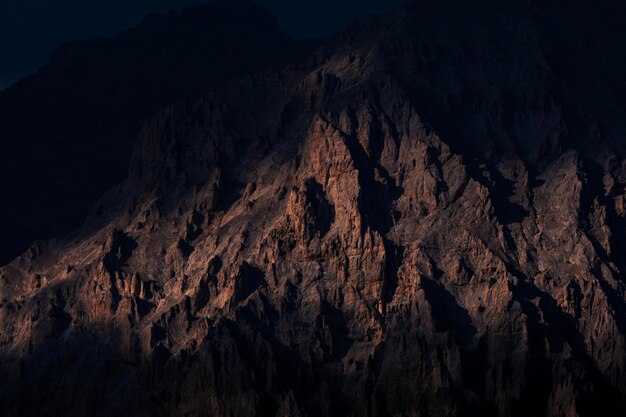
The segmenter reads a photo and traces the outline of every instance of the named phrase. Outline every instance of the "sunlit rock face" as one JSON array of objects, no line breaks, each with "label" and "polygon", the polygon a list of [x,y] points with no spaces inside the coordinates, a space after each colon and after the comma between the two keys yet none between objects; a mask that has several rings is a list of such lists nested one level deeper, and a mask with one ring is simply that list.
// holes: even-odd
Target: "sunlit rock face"
[{"label": "sunlit rock face", "polygon": [[424,3],[410,5],[398,15],[365,19],[324,43],[307,57],[274,70],[254,71],[218,85],[201,98],[164,108],[147,119],[134,145],[127,178],[99,199],[84,227],[66,236],[35,244],[0,271],[0,406],[6,415],[267,416],[417,416],[570,417],[623,416],[626,412],[626,208],[624,61],[621,27],[614,24],[624,13],[623,7],[602,1],[594,8],[581,1],[561,14],[555,5],[482,3],[457,9]]}]

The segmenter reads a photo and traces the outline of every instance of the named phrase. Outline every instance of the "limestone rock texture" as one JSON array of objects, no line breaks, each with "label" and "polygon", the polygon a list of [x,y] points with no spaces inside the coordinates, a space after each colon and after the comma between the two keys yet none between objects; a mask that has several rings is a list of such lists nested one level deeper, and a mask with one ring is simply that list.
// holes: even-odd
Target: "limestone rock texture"
[{"label": "limestone rock texture", "polygon": [[224,82],[199,99],[169,105],[148,118],[135,143],[126,180],[100,197],[83,227],[67,235],[33,243],[26,252],[0,270],[0,411],[7,416],[380,416],[588,417],[626,415],[626,155],[624,30],[619,24],[626,8],[612,1],[558,3],[481,1],[451,9],[446,1],[413,3],[397,14],[363,19],[321,45],[305,59]]}]

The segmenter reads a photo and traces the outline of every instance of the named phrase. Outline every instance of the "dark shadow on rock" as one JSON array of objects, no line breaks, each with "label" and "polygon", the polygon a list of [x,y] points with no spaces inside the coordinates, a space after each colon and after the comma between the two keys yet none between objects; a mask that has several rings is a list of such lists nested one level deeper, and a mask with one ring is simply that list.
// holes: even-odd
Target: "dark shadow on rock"
[{"label": "dark shadow on rock", "polygon": [[437,331],[451,331],[461,347],[468,347],[472,342],[477,332],[467,311],[458,304],[452,294],[441,284],[433,280],[426,278],[422,278],[420,282],[421,287],[424,291],[425,297],[431,307],[434,321]]},{"label": "dark shadow on rock", "polygon": [[[528,354],[524,365],[526,382],[525,387],[521,394],[520,409],[521,415],[540,415],[546,409],[550,395],[554,387],[553,374],[552,370],[553,362],[547,355],[551,352],[562,352],[566,340],[558,312],[556,301],[548,294],[541,291],[537,288],[522,275],[516,272],[518,284],[509,286],[513,299],[519,303],[526,318]],[[539,302],[537,307],[531,300],[538,298]],[[549,350],[546,349],[546,341],[548,341]]]},{"label": "dark shadow on rock", "polygon": [[315,332],[320,344],[324,355],[325,361],[339,361],[345,356],[354,342],[349,336],[349,332],[343,312],[339,309],[326,301],[322,301],[319,315],[316,320],[315,325]]},{"label": "dark shadow on rock", "polygon": [[383,291],[383,302],[385,306],[392,302],[396,292],[398,284],[398,272],[404,260],[404,248],[385,238],[383,244],[384,244],[386,257],[385,274],[385,283]]},{"label": "dark shadow on rock", "polygon": [[111,273],[124,267],[132,255],[133,251],[138,247],[138,243],[131,237],[122,231],[115,229],[110,238],[110,245],[104,259],[104,264],[108,271]]},{"label": "dark shadow on rock", "polygon": [[193,252],[195,248],[188,242],[186,240],[180,239],[179,240],[177,244],[177,248],[181,254],[184,258],[189,258]]},{"label": "dark shadow on rock", "polygon": [[227,175],[226,174],[226,179],[220,183],[217,193],[218,198],[217,205],[217,209],[221,211],[228,211],[235,203],[241,199],[245,184],[238,180]]},{"label": "dark shadow on rock", "polygon": [[490,171],[495,184],[495,185],[489,188],[493,191],[491,194],[492,201],[494,206],[494,210],[499,222],[504,226],[515,223],[521,223],[524,219],[530,215],[530,212],[522,206],[511,201],[511,199],[514,195],[515,191],[515,183],[505,178],[495,169]]},{"label": "dark shadow on rock", "polygon": [[235,278],[235,291],[234,302],[240,302],[246,299],[254,292],[261,287],[267,286],[264,272],[256,267],[244,262],[240,267],[238,273]]},{"label": "dark shadow on rock", "polygon": [[334,207],[328,200],[322,186],[313,177],[305,182],[305,193],[307,205],[307,214],[309,214],[310,212],[312,225],[311,226],[313,230],[308,231],[309,236],[313,235],[314,233],[319,235],[319,237],[324,237],[330,229],[335,219],[335,212]]}]

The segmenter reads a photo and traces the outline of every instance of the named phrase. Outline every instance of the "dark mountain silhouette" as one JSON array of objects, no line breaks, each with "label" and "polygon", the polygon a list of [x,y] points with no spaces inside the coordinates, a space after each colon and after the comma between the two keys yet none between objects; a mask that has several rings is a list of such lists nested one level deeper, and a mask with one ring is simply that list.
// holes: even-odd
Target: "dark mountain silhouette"
[{"label": "dark mountain silhouette", "polygon": [[48,65],[0,94],[0,137],[3,143],[0,158],[0,198],[4,203],[0,209],[0,264],[6,263],[25,250],[33,239],[49,238],[72,230],[81,224],[90,205],[105,191],[120,182],[127,174],[132,143],[147,116],[168,104],[198,98],[220,83],[254,72],[280,68],[310,50],[310,42],[296,42],[280,29],[271,13],[262,6],[243,1],[220,1],[204,6],[191,7],[162,16],[150,15],[140,25],[113,38],[95,39],[68,44],[55,51]]},{"label": "dark mountain silhouette", "polygon": [[[363,19],[313,49],[284,39],[289,53],[263,53],[256,64],[237,49],[238,73],[222,72],[201,88],[207,94],[180,102],[179,98],[144,117],[129,160],[118,160],[120,172],[129,166],[126,178],[94,202],[87,224],[69,234],[36,243],[0,270],[0,408],[9,415],[264,416],[409,416],[568,417],[623,416],[626,412],[626,170],[624,109],[625,61],[624,5],[611,1],[544,2],[483,0],[474,3],[414,2],[397,14]],[[234,22],[261,8],[218,6]],[[170,84],[171,91],[193,89],[194,82],[183,77]],[[193,71],[197,63],[175,60],[183,72]],[[32,97],[50,87],[43,81]],[[18,86],[1,97],[18,96]],[[149,20],[130,33],[143,33]]]}]

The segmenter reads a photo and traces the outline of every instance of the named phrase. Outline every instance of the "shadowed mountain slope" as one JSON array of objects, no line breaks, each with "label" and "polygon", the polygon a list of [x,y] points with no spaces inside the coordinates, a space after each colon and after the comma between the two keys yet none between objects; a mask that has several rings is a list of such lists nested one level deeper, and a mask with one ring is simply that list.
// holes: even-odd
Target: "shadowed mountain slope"
[{"label": "shadowed mountain slope", "polygon": [[3,203],[0,209],[0,264],[5,264],[24,250],[33,239],[42,239],[68,232],[82,224],[88,208],[103,192],[120,182],[126,175],[133,142],[147,116],[168,104],[200,97],[216,85],[254,72],[280,68],[310,49],[309,42],[294,42],[277,25],[275,18],[262,6],[244,1],[220,1],[204,6],[190,7],[161,16],[149,15],[140,25],[113,38],[95,39],[68,44],[55,51],[48,65],[0,94],[0,199]]},{"label": "shadowed mountain slope", "polygon": [[622,416],[626,411],[626,176],[623,80],[623,28],[616,25],[625,8],[615,2],[575,3],[562,14],[556,3],[483,1],[470,7],[444,8],[433,2],[414,3],[399,14],[363,19],[312,51],[304,63],[258,72],[219,84],[198,100],[166,106],[148,118],[134,145],[127,179],[99,198],[86,225],[69,235],[36,244],[0,271],[0,407],[11,415],[264,416],[396,416],[567,417]]}]

